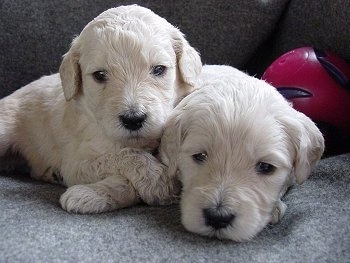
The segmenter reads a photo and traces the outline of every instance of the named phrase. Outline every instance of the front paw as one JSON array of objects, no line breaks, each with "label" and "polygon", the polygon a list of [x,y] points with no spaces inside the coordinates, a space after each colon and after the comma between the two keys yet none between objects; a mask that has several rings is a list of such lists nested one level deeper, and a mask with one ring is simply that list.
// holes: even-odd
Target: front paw
[{"label": "front paw", "polygon": [[177,195],[170,195],[166,196],[164,195],[158,196],[154,196],[154,194],[151,195],[153,196],[143,196],[142,201],[146,204],[152,206],[166,206],[174,204],[179,203],[180,197]]},{"label": "front paw", "polygon": [[276,203],[274,208],[273,208],[271,217],[270,222],[272,224],[276,224],[281,220],[285,213],[287,206],[280,200],[279,199]]},{"label": "front paw", "polygon": [[177,203],[179,203],[180,199],[180,194],[182,186],[180,182],[177,180],[172,180],[174,181],[170,181],[162,182],[159,186],[152,189],[152,191],[145,189],[144,188],[142,192],[139,192],[144,203],[145,203],[152,206],[162,206],[169,205]]},{"label": "front paw", "polygon": [[60,198],[61,207],[65,210],[69,212],[75,213],[88,214],[99,213],[112,210],[112,206],[106,197],[100,195],[93,189],[86,185],[76,185],[68,188],[66,191]]}]

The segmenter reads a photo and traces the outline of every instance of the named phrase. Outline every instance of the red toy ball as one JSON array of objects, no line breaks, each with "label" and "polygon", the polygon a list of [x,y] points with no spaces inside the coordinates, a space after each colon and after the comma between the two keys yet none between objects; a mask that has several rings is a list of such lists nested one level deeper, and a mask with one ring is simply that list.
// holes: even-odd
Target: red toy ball
[{"label": "red toy ball", "polygon": [[343,60],[333,53],[309,47],[302,47],[286,53],[273,62],[267,69],[261,78],[277,88],[278,91],[288,100],[292,103],[294,108],[308,116],[316,123],[325,136],[327,148],[335,143],[339,143],[348,142],[350,135],[350,66]]}]

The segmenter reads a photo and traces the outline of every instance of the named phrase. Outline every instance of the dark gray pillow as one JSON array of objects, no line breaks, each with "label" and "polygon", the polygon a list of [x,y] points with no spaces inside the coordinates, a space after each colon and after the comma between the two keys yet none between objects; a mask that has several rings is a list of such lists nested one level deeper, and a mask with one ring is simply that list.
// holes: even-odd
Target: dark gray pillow
[{"label": "dark gray pillow", "polygon": [[277,58],[284,53],[295,48],[306,46],[313,46],[322,49],[331,51],[337,54],[350,64],[350,1],[338,0],[307,0],[294,0],[290,2],[281,22],[278,25],[274,37],[271,38],[257,51],[255,56],[250,63],[251,72],[259,72],[258,76]]},{"label": "dark gray pillow", "polygon": [[150,8],[161,16],[165,17],[169,22],[179,27],[192,45],[199,50],[202,56],[203,62],[210,64],[229,64],[240,67],[244,65],[257,48],[271,33],[286,4],[287,0],[271,1],[257,0],[253,1],[239,0],[232,1],[222,0],[211,0],[207,1],[191,0],[164,1],[160,0],[147,1],[137,0],[133,1],[91,0],[54,0],[50,1],[32,0],[2,0],[0,7],[0,78],[1,82],[0,97],[7,95],[18,88],[41,76],[57,72],[60,64],[62,55],[68,50],[72,38],[79,33],[87,23],[104,10],[123,4],[136,3]]}]

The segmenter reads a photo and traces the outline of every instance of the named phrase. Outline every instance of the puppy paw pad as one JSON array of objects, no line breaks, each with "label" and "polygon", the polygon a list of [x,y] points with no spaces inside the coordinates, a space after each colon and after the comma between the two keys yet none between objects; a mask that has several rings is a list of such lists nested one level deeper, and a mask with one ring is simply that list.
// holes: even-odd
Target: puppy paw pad
[{"label": "puppy paw pad", "polygon": [[277,224],[283,217],[285,213],[287,207],[282,201],[278,201],[273,209],[270,221],[271,224]]}]

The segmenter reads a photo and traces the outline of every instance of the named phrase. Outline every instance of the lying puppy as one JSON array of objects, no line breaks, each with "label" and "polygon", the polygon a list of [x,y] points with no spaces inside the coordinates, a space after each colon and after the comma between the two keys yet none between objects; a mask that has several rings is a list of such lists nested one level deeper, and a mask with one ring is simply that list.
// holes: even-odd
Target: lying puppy
[{"label": "lying puppy", "polygon": [[[299,185],[305,181],[324,151],[324,142],[322,134],[311,120],[303,114],[294,110],[282,96],[272,87],[263,81],[247,75],[233,68],[226,66],[204,66],[198,84],[198,89],[183,99],[176,107],[169,118],[161,141],[160,150],[161,165],[153,156],[134,149],[134,159],[143,159],[137,166],[144,164],[150,166],[132,174],[125,174],[139,191],[142,198],[147,199],[153,193],[160,192],[149,186],[145,187],[147,178],[179,178],[182,184],[181,204],[182,222],[187,230],[200,234],[238,241],[250,240],[269,223],[277,223],[284,214],[286,207],[280,199],[295,180]],[[133,157],[129,149],[129,158]],[[163,176],[156,173],[163,172]],[[142,186],[137,184],[142,181]]]},{"label": "lying puppy", "polygon": [[[131,205],[140,201],[137,192],[132,186],[118,171],[129,167],[117,167],[113,170],[104,167],[100,157],[109,153],[118,153],[123,147],[135,147],[147,150],[157,148],[166,118],[180,98],[192,90],[194,82],[201,69],[201,63],[199,55],[188,43],[180,31],[165,20],[148,9],[135,5],[109,9],[90,22],[73,41],[70,49],[64,57],[58,74],[43,77],[18,90],[11,95],[0,100],[0,156],[4,155],[10,151],[20,153],[30,164],[32,177],[41,180],[60,183],[71,188],[62,196],[61,201],[63,208],[69,211],[86,212],[101,212]],[[88,192],[94,197],[94,183],[109,178],[102,183],[120,190],[117,194],[99,193],[108,197],[110,203],[103,207],[89,207],[87,198],[84,201],[85,207],[76,202],[83,190],[85,198]],[[73,185],[90,183],[89,187],[83,186],[74,187]]]}]

